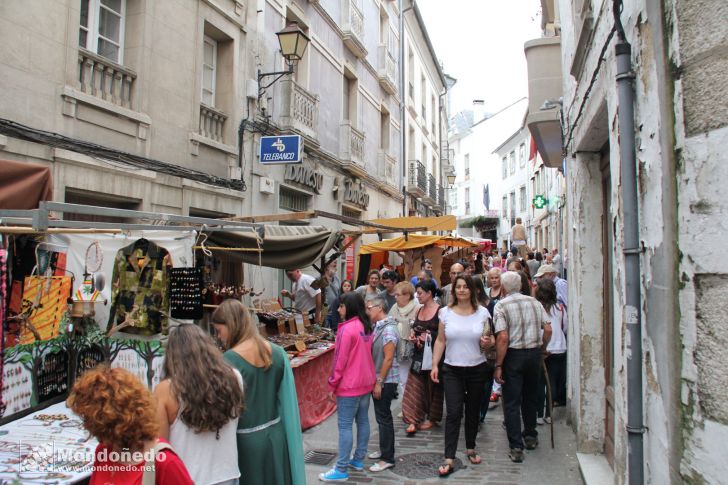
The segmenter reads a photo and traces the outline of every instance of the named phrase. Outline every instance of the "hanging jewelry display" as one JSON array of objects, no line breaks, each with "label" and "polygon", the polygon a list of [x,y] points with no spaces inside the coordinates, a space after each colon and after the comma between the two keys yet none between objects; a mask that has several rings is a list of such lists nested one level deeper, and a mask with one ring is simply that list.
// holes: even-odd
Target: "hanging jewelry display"
[{"label": "hanging jewelry display", "polygon": [[171,313],[171,317],[179,319],[201,319],[203,315],[202,273],[200,268],[188,267],[182,268],[172,268],[170,271],[170,294],[169,298]]}]

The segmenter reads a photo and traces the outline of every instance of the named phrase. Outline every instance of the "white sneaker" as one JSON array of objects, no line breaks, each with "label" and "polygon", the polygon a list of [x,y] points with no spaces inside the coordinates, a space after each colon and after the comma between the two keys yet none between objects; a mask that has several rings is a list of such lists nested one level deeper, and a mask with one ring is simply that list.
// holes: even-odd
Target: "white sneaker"
[{"label": "white sneaker", "polygon": [[372,472],[380,472],[385,470],[394,466],[394,464],[386,462],[377,462],[368,469]]},{"label": "white sneaker", "polygon": [[370,453],[369,452],[368,457],[369,459],[373,459],[375,460],[381,458],[381,453],[378,451],[374,451]]},{"label": "white sneaker", "polygon": [[543,425],[545,423],[544,418],[540,417],[537,417],[536,421],[537,425]]},{"label": "white sneaker", "polygon": [[545,416],[544,421],[547,424],[551,424],[552,422],[552,418],[550,417],[546,417]]}]

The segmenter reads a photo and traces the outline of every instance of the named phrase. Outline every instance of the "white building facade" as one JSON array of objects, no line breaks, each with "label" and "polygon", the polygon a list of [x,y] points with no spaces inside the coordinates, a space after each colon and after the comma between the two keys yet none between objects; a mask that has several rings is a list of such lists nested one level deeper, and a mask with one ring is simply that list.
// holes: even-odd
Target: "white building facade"
[{"label": "white building facade", "polygon": [[[502,196],[510,194],[511,185],[508,181],[510,174],[504,179],[502,169],[501,158],[495,150],[522,127],[527,100],[523,98],[505,107],[493,115],[476,121],[470,127],[452,125],[449,143],[454,155],[456,175],[452,198],[453,203],[452,212],[459,221],[459,233],[467,236],[484,237],[494,241],[507,239],[511,226],[504,233]],[[474,229],[471,224],[475,217],[485,217],[486,230],[482,232]],[[527,184],[527,175],[524,170],[522,177]],[[519,163],[515,161],[514,168],[514,176],[516,167],[520,167]]]},{"label": "white building facade", "polygon": [[447,81],[428,35],[425,25],[416,2],[403,1],[404,19],[404,62],[403,67],[405,84],[404,105],[404,148],[407,164],[406,169],[407,215],[416,216],[440,215],[446,212],[445,187],[445,174],[450,166],[447,154]]}]

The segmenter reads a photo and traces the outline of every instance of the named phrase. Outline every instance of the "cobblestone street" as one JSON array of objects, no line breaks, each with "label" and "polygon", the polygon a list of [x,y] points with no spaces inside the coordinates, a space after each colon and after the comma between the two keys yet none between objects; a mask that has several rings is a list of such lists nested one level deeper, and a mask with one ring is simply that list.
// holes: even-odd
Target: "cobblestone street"
[{"label": "cobblestone street", "polygon": [[[508,445],[505,432],[501,425],[502,411],[500,405],[490,410],[478,438],[478,450],[483,460],[481,465],[470,465],[464,454],[465,447],[463,430],[461,429],[456,471],[446,479],[450,484],[493,484],[502,485],[555,483],[562,484],[582,484],[576,457],[575,435],[565,423],[565,408],[556,408],[555,413],[556,419],[554,424],[555,450],[550,448],[549,425],[538,426],[540,445],[535,451],[526,451],[525,461],[520,464],[512,463],[507,455]],[[443,462],[444,434],[444,425],[427,431],[419,431],[415,437],[407,437],[401,419],[395,418],[397,466],[380,473],[350,471],[349,482],[358,483],[416,485],[426,483],[443,483],[437,475],[437,466]],[[318,483],[318,474],[331,468],[335,464],[338,434],[335,413],[324,422],[304,432],[304,452],[314,450],[334,452],[334,456],[326,466],[306,464],[307,483],[312,484]],[[378,428],[370,405],[370,424],[372,431],[367,452],[378,450]],[[400,412],[401,398],[392,404],[394,416]],[[419,465],[412,459],[411,454],[417,454]],[[366,459],[367,468],[374,461]],[[426,474],[430,478],[421,478]]]}]

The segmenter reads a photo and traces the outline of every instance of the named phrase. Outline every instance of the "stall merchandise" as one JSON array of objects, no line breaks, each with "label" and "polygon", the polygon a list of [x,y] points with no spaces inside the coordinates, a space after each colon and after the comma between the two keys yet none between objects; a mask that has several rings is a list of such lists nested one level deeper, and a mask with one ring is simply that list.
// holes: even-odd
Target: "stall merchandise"
[{"label": "stall merchandise", "polygon": [[172,261],[168,250],[144,238],[140,238],[129,245],[119,250],[114,260],[112,282],[111,308],[107,330],[115,324],[119,325],[127,320],[127,313],[134,312],[136,316],[131,319],[127,332],[149,335],[167,331],[169,307],[168,279]]},{"label": "stall merchandise", "polygon": [[172,268],[169,275],[170,287],[170,314],[172,318],[185,319],[201,319],[203,314],[202,273],[201,268],[193,268]]},{"label": "stall merchandise", "polygon": [[53,483],[58,484],[75,483],[88,478],[91,474],[94,457],[94,451],[98,443],[83,427],[81,420],[63,403],[59,403],[42,410],[28,415],[0,427],[0,483]]}]

